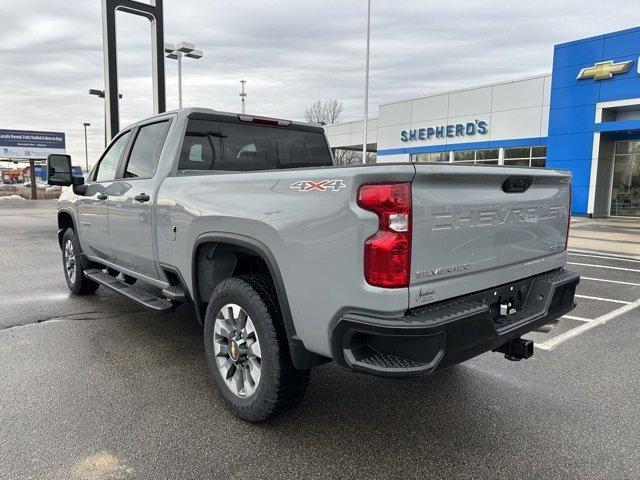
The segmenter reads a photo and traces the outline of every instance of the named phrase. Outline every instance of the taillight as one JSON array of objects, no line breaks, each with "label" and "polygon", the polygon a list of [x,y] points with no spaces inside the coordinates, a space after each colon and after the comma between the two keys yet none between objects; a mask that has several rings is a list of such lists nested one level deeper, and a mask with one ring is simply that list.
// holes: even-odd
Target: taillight
[{"label": "taillight", "polygon": [[396,288],[407,287],[409,283],[411,240],[411,183],[396,183],[394,184],[371,184],[361,186],[358,193],[358,205],[364,209],[376,213],[379,219],[378,232],[365,242],[364,261],[365,279],[370,285],[387,288]]}]

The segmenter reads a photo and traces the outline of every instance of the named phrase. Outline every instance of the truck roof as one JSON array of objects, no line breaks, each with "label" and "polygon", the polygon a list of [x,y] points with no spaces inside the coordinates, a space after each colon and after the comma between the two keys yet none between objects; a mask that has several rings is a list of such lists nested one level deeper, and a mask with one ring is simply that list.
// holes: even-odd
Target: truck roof
[{"label": "truck roof", "polygon": [[[195,114],[211,115],[220,116],[225,116],[237,118],[240,115],[246,115],[240,113],[220,111],[209,108],[195,107],[185,107],[187,108],[175,109],[158,114],[146,117],[136,122],[121,128],[121,130],[133,127],[141,123],[144,123],[151,119],[158,118],[168,115],[175,114],[180,118],[187,118]],[[300,126],[322,128],[321,124],[314,122],[304,122],[274,117],[268,117],[277,120],[283,120],[289,122],[293,125]],[[245,114],[249,116],[257,116],[250,114]]]}]

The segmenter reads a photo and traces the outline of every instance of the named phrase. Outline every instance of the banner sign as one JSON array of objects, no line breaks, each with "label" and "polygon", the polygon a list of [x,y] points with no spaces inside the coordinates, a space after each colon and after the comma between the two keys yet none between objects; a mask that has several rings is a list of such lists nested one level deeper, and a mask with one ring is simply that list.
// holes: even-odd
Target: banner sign
[{"label": "banner sign", "polygon": [[60,154],[65,154],[65,134],[61,132],[29,131],[21,130],[4,130],[0,129],[0,157],[5,158],[28,159],[32,158],[37,159],[46,159],[48,155],[53,153]]}]

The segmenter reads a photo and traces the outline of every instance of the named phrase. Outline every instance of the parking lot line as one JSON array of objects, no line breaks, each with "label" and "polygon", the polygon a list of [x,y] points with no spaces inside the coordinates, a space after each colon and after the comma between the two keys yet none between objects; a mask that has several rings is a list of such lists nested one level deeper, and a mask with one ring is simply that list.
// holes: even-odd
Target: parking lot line
[{"label": "parking lot line", "polygon": [[589,322],[593,320],[594,319],[590,319],[582,317],[569,315],[565,315],[561,317],[564,318],[571,320],[574,320],[582,322]]},{"label": "parking lot line", "polygon": [[538,348],[544,350],[551,350],[562,343],[595,327],[603,324],[640,306],[640,299],[637,300],[601,316],[597,318],[565,332],[544,342],[534,345]]},{"label": "parking lot line", "polygon": [[568,255],[573,256],[582,257],[597,258],[609,260],[614,260],[618,261],[629,262],[640,263],[640,260],[635,259],[623,258],[610,257],[601,255],[588,254],[584,253],[574,253],[568,252]]},{"label": "parking lot line", "polygon": [[597,251],[580,249],[568,249],[567,252],[569,254],[572,252],[584,253],[601,255],[601,256],[613,259],[630,259],[634,257],[630,257],[627,255],[622,255],[611,253],[605,253]]},{"label": "parking lot line", "polygon": [[599,297],[576,294],[575,293],[575,297],[593,300],[609,302],[615,303],[626,304],[630,304],[634,302],[625,301],[621,300],[611,299]]},{"label": "parking lot line", "polygon": [[637,272],[640,273],[640,269],[634,269],[622,267],[616,267],[604,265],[594,264],[585,263],[571,262],[567,262],[568,265],[572,265],[583,266],[593,267],[607,269],[623,271]]},{"label": "parking lot line", "polygon": [[585,277],[581,276],[580,279],[583,280],[602,282],[617,284],[635,286],[640,286],[640,283],[629,282],[613,280],[597,278],[589,277]]}]

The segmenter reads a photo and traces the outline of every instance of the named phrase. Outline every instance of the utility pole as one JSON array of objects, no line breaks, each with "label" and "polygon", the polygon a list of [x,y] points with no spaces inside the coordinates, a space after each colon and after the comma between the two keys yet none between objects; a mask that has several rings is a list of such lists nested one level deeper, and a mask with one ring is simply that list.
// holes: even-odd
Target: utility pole
[{"label": "utility pole", "polygon": [[83,123],[84,131],[85,151],[85,171],[87,174],[89,170],[88,165],[88,152],[87,131],[87,127],[90,126],[90,123],[86,122]]},{"label": "utility pole", "polygon": [[30,182],[31,200],[36,200],[37,198],[37,188],[36,183],[35,166],[35,162],[33,158],[31,158],[30,160],[29,158],[30,178]]},{"label": "utility pole", "polygon": [[241,98],[241,111],[244,115],[245,111],[245,99],[247,96],[245,89],[246,80],[242,79],[241,81],[240,79],[241,89],[241,93],[240,91],[239,95]]},{"label": "utility pole", "polygon": [[362,164],[366,163],[367,153],[368,106],[369,84],[369,74],[370,40],[371,10],[371,0],[368,0],[367,15],[366,44],[366,56],[365,79],[364,113],[364,124],[363,147],[363,151]]}]

